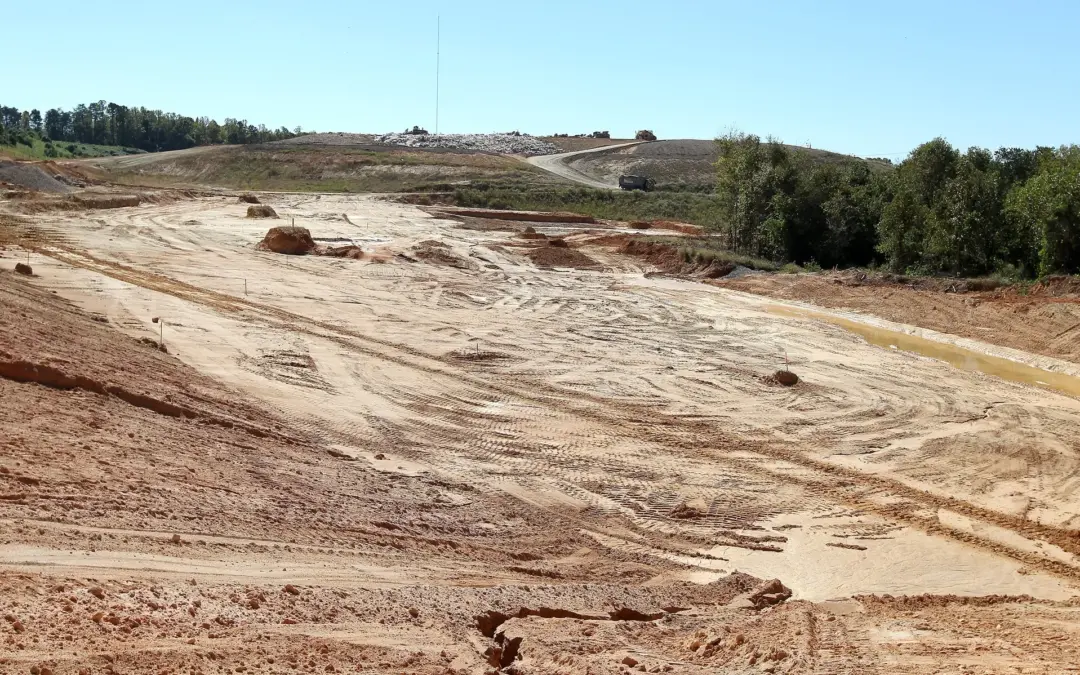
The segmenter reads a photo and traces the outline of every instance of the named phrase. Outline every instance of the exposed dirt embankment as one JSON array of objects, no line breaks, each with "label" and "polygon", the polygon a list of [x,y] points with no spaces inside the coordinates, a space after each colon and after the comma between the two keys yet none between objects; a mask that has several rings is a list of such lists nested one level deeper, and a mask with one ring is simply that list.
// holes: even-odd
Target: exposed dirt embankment
[{"label": "exposed dirt embankment", "polygon": [[638,257],[654,265],[665,273],[677,275],[685,275],[703,278],[716,278],[725,276],[731,273],[736,267],[734,263],[723,261],[712,261],[704,264],[685,260],[677,247],[666,243],[646,241],[634,238],[625,238],[625,242],[618,247],[618,251],[623,254]]},{"label": "exposed dirt embankment", "polygon": [[814,274],[788,274],[754,275],[731,280],[721,279],[711,282],[722,287],[783,299],[807,302],[828,308],[855,310],[890,320],[1029,352],[1080,363],[1080,289],[1076,280],[1057,278],[1023,290],[1013,287],[993,288],[994,284],[979,280],[921,279],[882,275],[868,275],[857,271]]},{"label": "exposed dirt embankment", "polygon": [[444,215],[479,218],[493,220],[524,222],[593,224],[597,222],[595,217],[567,212],[549,212],[517,211],[492,209],[450,208],[440,208],[435,210],[439,214]]}]

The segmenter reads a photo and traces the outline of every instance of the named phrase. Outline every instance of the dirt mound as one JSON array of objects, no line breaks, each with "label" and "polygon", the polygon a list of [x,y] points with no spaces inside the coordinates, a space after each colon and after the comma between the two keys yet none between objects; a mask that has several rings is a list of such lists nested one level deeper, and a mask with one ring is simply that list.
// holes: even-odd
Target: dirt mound
[{"label": "dirt mound", "polygon": [[789,370],[783,369],[785,370],[777,370],[772,377],[775,382],[784,386],[793,386],[799,382],[799,377]]},{"label": "dirt mound", "polygon": [[1046,278],[1031,286],[1028,290],[1028,295],[1038,296],[1061,297],[1075,295],[1080,295],[1080,278],[1073,276],[1054,275]]},{"label": "dirt mound", "polygon": [[265,250],[277,253],[292,255],[303,255],[315,249],[316,245],[307,228],[292,226],[272,227],[257,246],[258,250]]},{"label": "dirt mound", "polygon": [[322,256],[343,258],[356,259],[358,260],[363,258],[364,252],[360,247],[353,245],[346,245],[335,247],[324,247],[320,246],[315,249],[315,253]]},{"label": "dirt mound", "polygon": [[245,193],[238,197],[238,201],[242,203],[255,204],[261,204],[260,200],[254,195],[249,193]]},{"label": "dirt mound", "polygon": [[558,267],[584,269],[600,269],[600,265],[596,260],[577,250],[566,247],[565,240],[561,246],[554,245],[540,246],[529,250],[526,254],[537,267],[551,268]]},{"label": "dirt mound", "polygon": [[657,220],[650,223],[651,229],[659,229],[677,232],[692,235],[705,235],[705,230],[703,227],[691,224],[673,221]]},{"label": "dirt mound", "polygon": [[460,269],[476,269],[476,265],[454,253],[447,244],[434,240],[426,240],[419,243],[412,248],[415,258],[428,263],[448,266]]},{"label": "dirt mound", "polygon": [[66,193],[71,191],[71,187],[45,171],[38,164],[26,162],[17,162],[6,160],[0,160],[0,182],[8,183],[34,191],[54,193]]},{"label": "dirt mound", "polygon": [[782,603],[791,598],[792,592],[777,579],[771,580],[762,582],[752,590],[738,596],[728,604],[732,607],[758,610]]},{"label": "dirt mound", "polygon": [[33,271],[31,266],[27,264],[23,263],[17,263],[15,267],[15,272],[25,275],[31,276],[33,275]]},{"label": "dirt mound", "polygon": [[637,239],[631,239],[623,244],[619,249],[620,253],[644,258],[666,271],[672,271],[681,270],[683,266],[682,261],[677,248],[667,244]]},{"label": "dirt mound", "polygon": [[706,264],[686,261],[681,254],[678,248],[669,244],[651,241],[644,241],[637,239],[630,239],[617,248],[620,253],[643,258],[657,267],[664,273],[675,275],[691,275],[701,278],[708,278],[713,279],[723,277],[732,272],[736,266],[732,263],[726,261],[714,260]]},{"label": "dirt mound", "polygon": [[247,218],[278,218],[278,215],[274,209],[267,205],[254,205],[247,208]]},{"label": "dirt mound", "polygon": [[681,503],[674,508],[669,514],[670,517],[681,520],[696,519],[704,517],[708,512],[708,504],[704,499],[696,498]]},{"label": "dirt mound", "polygon": [[542,240],[547,239],[547,235],[542,233],[537,233],[535,229],[531,227],[527,227],[525,230],[517,235],[519,238],[531,240]]}]

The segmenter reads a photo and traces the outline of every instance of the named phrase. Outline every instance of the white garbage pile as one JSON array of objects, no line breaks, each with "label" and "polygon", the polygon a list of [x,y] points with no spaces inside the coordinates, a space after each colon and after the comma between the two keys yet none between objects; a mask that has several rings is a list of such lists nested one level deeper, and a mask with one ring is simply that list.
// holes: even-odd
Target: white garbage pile
[{"label": "white garbage pile", "polygon": [[421,148],[443,148],[489,152],[503,154],[542,155],[560,153],[559,147],[530,135],[502,134],[422,134],[389,133],[375,137],[376,142],[391,145]]}]

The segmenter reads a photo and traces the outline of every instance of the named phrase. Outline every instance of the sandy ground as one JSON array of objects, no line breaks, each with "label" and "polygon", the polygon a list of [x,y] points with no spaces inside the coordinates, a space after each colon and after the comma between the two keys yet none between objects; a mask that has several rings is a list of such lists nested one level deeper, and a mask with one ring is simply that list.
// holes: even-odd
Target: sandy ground
[{"label": "sandy ground", "polygon": [[[277,212],[328,244],[356,243],[370,254],[363,261],[283,256],[254,251],[269,222],[248,220],[233,196],[105,211],[34,216],[27,227],[5,226],[5,270],[24,255],[14,244],[31,244],[35,278],[2,275],[3,447],[0,478],[0,672],[322,672],[517,673],[720,672],[1065,672],[1080,660],[1080,507],[1076,439],[1080,404],[1073,396],[871,343],[857,334],[757,295],[649,275],[640,262],[600,247],[581,247],[598,270],[536,267],[512,231],[463,227],[410,207],[356,196],[261,195]],[[49,367],[83,383],[63,390],[11,378],[15,362]],[[766,377],[787,362],[803,381],[786,389]],[[791,599],[758,583],[776,577],[791,590]],[[574,233],[569,226],[533,224],[538,232]],[[168,355],[146,345],[161,332]]]}]

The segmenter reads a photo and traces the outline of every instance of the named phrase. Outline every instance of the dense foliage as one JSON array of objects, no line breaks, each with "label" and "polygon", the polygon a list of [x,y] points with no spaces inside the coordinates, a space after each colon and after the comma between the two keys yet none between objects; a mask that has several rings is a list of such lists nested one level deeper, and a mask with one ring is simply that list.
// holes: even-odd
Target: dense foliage
[{"label": "dense foliage", "polygon": [[751,135],[733,133],[719,139],[716,195],[721,204],[721,233],[731,251],[801,264],[812,262],[828,267],[884,263],[898,271],[976,275],[998,272],[1021,275],[1080,272],[1080,147],[987,150],[973,147],[963,154],[941,138],[921,145],[893,170],[873,172],[864,162],[854,161],[838,165],[814,163],[803,153]]},{"label": "dense foliage", "polygon": [[175,150],[204,145],[259,143],[290,138],[303,133],[299,126],[292,131],[284,127],[276,130],[250,124],[245,120],[226,118],[223,124],[206,117],[191,117],[139,107],[130,107],[99,101],[85,105],[81,104],[70,111],[51,109],[42,114],[39,110],[21,110],[7,106],[0,106],[0,145],[31,144],[34,138],[49,142],[80,143],[129,147],[147,151]]}]

